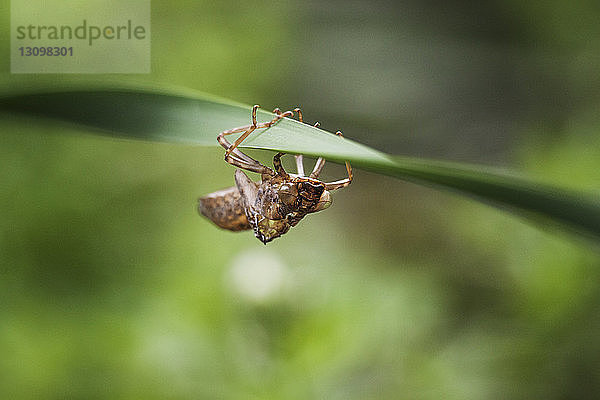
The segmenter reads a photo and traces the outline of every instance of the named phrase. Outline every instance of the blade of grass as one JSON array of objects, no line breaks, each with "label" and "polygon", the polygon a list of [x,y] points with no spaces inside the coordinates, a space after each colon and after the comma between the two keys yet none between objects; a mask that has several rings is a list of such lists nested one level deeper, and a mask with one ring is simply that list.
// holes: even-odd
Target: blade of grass
[{"label": "blade of grass", "polygon": [[[600,201],[592,196],[538,183],[516,175],[503,173],[481,166],[390,156],[350,140],[341,138],[317,128],[289,119],[285,119],[273,127],[254,134],[244,142],[244,147],[320,156],[336,162],[351,161],[354,166],[378,173],[461,192],[496,205],[504,206],[530,217],[541,218],[565,225],[579,232],[600,239]],[[61,121],[103,134],[136,139],[186,143],[196,145],[217,146],[216,135],[223,130],[249,124],[250,107],[198,93],[132,88],[108,89],[78,88],[7,95],[0,98],[0,109],[5,118],[14,114]],[[259,111],[259,121],[270,120],[274,114]]]}]

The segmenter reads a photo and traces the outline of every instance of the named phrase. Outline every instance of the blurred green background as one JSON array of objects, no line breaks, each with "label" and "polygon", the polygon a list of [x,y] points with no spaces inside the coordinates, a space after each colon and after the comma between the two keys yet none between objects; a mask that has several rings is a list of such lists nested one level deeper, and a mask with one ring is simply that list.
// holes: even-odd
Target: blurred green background
[{"label": "blurred green background", "polygon": [[[115,140],[42,124],[1,121],[0,130],[0,397],[4,399],[309,399],[401,398],[406,399],[591,399],[600,396],[600,247],[560,232],[539,230],[511,215],[456,195],[358,171],[350,188],[335,193],[333,208],[309,217],[283,237],[264,247],[250,232],[236,233],[219,230],[195,212],[196,197],[232,185],[234,169],[223,162],[221,149]],[[148,75],[11,75],[9,58],[0,59],[2,87],[22,89],[60,81],[137,82],[179,85],[267,108],[301,106],[308,122],[320,121],[323,127],[390,153],[504,166],[556,184],[600,193],[600,176],[600,2],[451,1],[205,2],[152,0],[152,73]],[[9,6],[1,7],[0,48],[9,55]],[[345,174],[342,166],[327,164],[325,178],[337,178]],[[254,154],[267,163],[272,155],[265,151]]]}]

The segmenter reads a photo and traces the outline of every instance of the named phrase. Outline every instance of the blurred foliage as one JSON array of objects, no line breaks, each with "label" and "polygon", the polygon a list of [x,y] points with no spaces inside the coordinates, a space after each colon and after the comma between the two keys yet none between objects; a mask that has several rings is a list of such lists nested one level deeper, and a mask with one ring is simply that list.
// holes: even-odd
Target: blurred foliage
[{"label": "blurred foliage", "polygon": [[[196,197],[233,184],[233,169],[223,163],[221,150],[113,140],[47,127],[5,122],[0,137],[0,344],[0,397],[23,399],[56,398],[195,398],[442,398],[593,399],[600,393],[600,284],[600,258],[597,246],[532,228],[505,214],[466,199],[359,171],[351,188],[335,194],[333,208],[308,218],[285,237],[263,247],[250,233],[221,232],[195,214]],[[598,190],[600,180],[598,130],[600,13],[596,2],[399,2],[218,3],[156,0],[152,2],[153,73],[147,76],[44,76],[0,75],[4,87],[27,87],[50,81],[89,79],[99,82],[130,80],[178,84],[268,108],[302,106],[309,121],[318,119],[327,130],[342,129],[345,135],[393,153],[507,165],[574,188]],[[8,52],[9,9],[4,7],[0,47]],[[326,176],[342,176],[342,167],[327,165]],[[269,160],[269,153],[255,152],[260,159]],[[9,59],[0,62],[8,72]]]}]

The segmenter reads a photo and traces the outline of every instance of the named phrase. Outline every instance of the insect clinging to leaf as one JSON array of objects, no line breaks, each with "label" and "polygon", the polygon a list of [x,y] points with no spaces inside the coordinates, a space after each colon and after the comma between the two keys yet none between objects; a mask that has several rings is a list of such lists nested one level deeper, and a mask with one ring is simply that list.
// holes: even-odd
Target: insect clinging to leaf
[{"label": "insect clinging to leaf", "polygon": [[[281,157],[285,153],[279,152],[273,157],[274,170],[243,153],[238,147],[255,129],[269,128],[285,117],[293,117],[297,112],[299,121],[303,122],[302,112],[298,107],[292,111],[281,112],[277,107],[273,112],[277,115],[269,122],[258,123],[256,116],[259,106],[255,105],[252,110],[252,124],[220,132],[217,138],[218,143],[226,149],[225,161],[238,168],[235,172],[235,180],[236,186],[209,194],[199,199],[198,209],[201,214],[207,217],[219,227],[234,231],[253,229],[255,236],[265,244],[287,232],[308,214],[320,211],[329,207],[332,203],[330,191],[346,187],[352,182],[353,175],[350,163],[345,162],[348,177],[334,182],[323,182],[317,179],[326,162],[322,157],[318,158],[311,173],[305,177],[302,155],[295,155],[297,174],[286,173],[281,163]],[[241,169],[261,174],[261,182],[253,182]],[[226,136],[237,133],[242,133],[233,144],[228,141]],[[343,136],[339,130],[336,135]]]}]

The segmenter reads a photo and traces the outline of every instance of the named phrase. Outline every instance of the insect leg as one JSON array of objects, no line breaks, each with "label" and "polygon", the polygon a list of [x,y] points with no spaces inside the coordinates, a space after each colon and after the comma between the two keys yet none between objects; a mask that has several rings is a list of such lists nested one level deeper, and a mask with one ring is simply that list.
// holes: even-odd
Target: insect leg
[{"label": "insect leg", "polygon": [[270,168],[251,158],[247,156],[251,161],[247,161],[244,159],[240,158],[236,152],[234,152],[226,157],[225,160],[232,165],[244,169],[254,172],[260,173],[262,175],[274,176],[276,174]]},{"label": "insect leg", "polygon": [[314,167],[313,170],[309,176],[311,178],[317,178],[322,170],[325,164],[325,159],[324,159],[321,157],[319,157],[316,162]]},{"label": "insect leg", "polygon": [[[293,116],[293,111],[288,111],[278,114],[270,121],[258,124],[257,122],[256,115],[257,109],[261,106],[257,105],[254,105],[252,111],[252,124],[247,126],[236,128],[221,132],[218,136],[217,139],[222,146],[226,148],[226,156],[232,153],[253,131],[257,129],[270,127],[284,117],[289,117]],[[239,132],[243,132],[241,136],[235,140],[231,145],[228,141],[224,140],[224,136]],[[275,112],[277,112],[276,108]]]},{"label": "insect leg", "polygon": [[[237,166],[244,168],[238,164],[241,163],[255,165],[258,169],[258,165],[272,172],[268,167],[264,166],[256,160],[250,157],[235,147],[230,153],[225,155],[225,160],[230,163]],[[237,128],[222,132],[217,138],[219,143],[227,150],[232,148],[232,144],[225,138],[225,135],[240,132],[244,130],[248,130],[252,128],[252,125],[247,127],[243,127]]]},{"label": "insect leg", "polygon": [[303,124],[303,114],[301,109],[299,108],[295,108],[293,111],[298,113],[298,118],[299,122],[302,122]]},{"label": "insect leg", "polygon": [[[305,176],[304,168],[303,163],[303,156],[301,155],[295,155],[295,159],[296,163],[297,171],[298,176],[303,177]],[[294,108],[296,109],[292,110],[298,114],[298,120],[303,123],[303,114],[301,109],[299,108]]]},{"label": "insect leg", "polygon": [[225,135],[242,132],[248,132],[248,134],[257,128],[250,125],[251,126],[242,127],[229,130],[225,131],[218,135],[217,140],[221,146],[226,149],[225,158],[226,160],[232,153],[243,159],[247,161],[256,161],[251,158],[243,153],[238,149],[233,146],[225,137]]},{"label": "insect leg", "polygon": [[227,142],[228,145],[226,149],[225,157],[231,154],[248,135],[258,128],[256,116],[257,109],[261,106],[257,105],[254,105],[252,111],[252,123],[250,126],[241,128],[236,128],[223,132],[218,135],[217,139],[221,145],[225,147],[223,142],[224,136],[234,133],[241,132],[243,128],[248,128],[243,131],[242,135],[231,144]]},{"label": "insect leg", "polygon": [[304,168],[303,163],[303,157],[300,153],[300,155],[295,155],[295,159],[296,163],[297,171],[298,176],[303,177],[305,176]]},{"label": "insect leg", "polygon": [[[319,157],[316,162],[314,167],[313,170],[309,176],[311,178],[317,178],[321,172],[325,164],[325,160],[321,157]],[[317,122],[313,125],[316,127],[319,127],[321,123]]]},{"label": "insect leg", "polygon": [[287,172],[284,169],[281,163],[281,156],[285,154],[286,153],[279,152],[274,156],[273,161],[274,168],[278,175],[284,176],[288,176]]},{"label": "insect leg", "polygon": [[[270,127],[276,122],[284,117],[292,116],[294,112],[288,111],[284,113],[277,109],[274,111],[278,114],[273,120],[264,123],[258,124],[256,118],[256,113],[259,106],[255,105],[252,110],[252,124],[246,126],[235,128],[221,132],[217,137],[217,141],[226,149],[225,160],[231,164],[254,172],[258,172],[264,175],[274,175],[273,171],[256,160],[248,156],[237,148],[250,133],[257,129]],[[224,137],[227,135],[243,132],[241,136],[232,144]]]},{"label": "insect leg", "polygon": [[[287,113],[291,113],[290,117],[291,116],[293,116],[293,112],[296,112],[298,113],[298,120],[301,122],[303,122],[303,116],[302,112],[300,108],[295,108],[292,113],[291,111],[285,112]],[[278,107],[273,110],[273,113],[278,115],[282,115],[282,111]]]},{"label": "insect leg", "polygon": [[[334,190],[348,186],[351,183],[353,178],[353,174],[352,169],[350,163],[346,160],[345,164],[348,175],[348,178],[347,178],[333,182],[327,183],[325,183],[326,190]],[[338,131],[337,130],[336,135],[344,137],[341,131]]]},{"label": "insect leg", "polygon": [[291,117],[294,115],[293,111],[288,111],[281,113],[280,111],[281,110],[277,109],[279,112],[276,117],[271,120],[272,121],[262,123],[257,125],[257,128],[266,128],[270,127],[280,120],[281,119],[285,117]]},{"label": "insect leg", "polygon": [[327,183],[325,183],[325,189],[329,191],[335,190],[349,186],[352,180],[352,178],[347,178],[345,179]]}]

